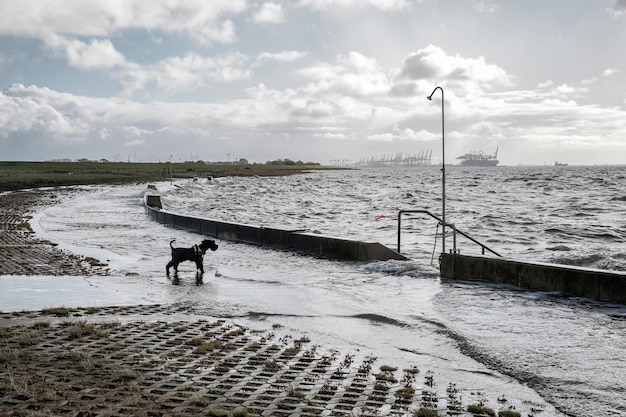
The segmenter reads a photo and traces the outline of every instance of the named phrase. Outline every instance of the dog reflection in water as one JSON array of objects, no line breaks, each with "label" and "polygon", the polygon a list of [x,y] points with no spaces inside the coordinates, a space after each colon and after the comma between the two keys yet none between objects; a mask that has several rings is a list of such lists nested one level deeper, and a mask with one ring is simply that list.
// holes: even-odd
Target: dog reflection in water
[{"label": "dog reflection in water", "polygon": [[181,262],[188,261],[194,262],[196,266],[196,282],[201,285],[204,272],[203,262],[205,253],[210,249],[212,251],[216,251],[218,247],[214,240],[206,239],[199,244],[188,248],[178,248],[173,246],[174,238],[170,243],[172,258],[166,267],[166,273],[167,277],[170,277],[170,268],[174,267],[174,284],[178,284],[178,267]]}]

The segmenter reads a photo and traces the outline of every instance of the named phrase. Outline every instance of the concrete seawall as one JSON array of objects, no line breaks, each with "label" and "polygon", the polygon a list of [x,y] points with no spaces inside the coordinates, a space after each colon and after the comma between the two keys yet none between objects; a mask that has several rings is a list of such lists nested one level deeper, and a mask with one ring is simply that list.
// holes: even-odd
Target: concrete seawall
[{"label": "concrete seawall", "polygon": [[251,244],[279,249],[292,250],[324,258],[361,261],[378,260],[408,260],[405,256],[377,242],[365,242],[318,235],[294,230],[276,229],[188,216],[168,212],[162,209],[162,203],[159,195],[145,195],[145,202],[146,210],[151,218],[163,224],[192,231],[224,240]]},{"label": "concrete seawall", "polygon": [[[450,279],[502,283],[538,291],[559,291],[575,296],[590,298],[602,301],[622,303],[626,304],[626,273],[554,264],[524,262],[507,259],[446,253],[441,256],[440,273],[441,277]],[[378,260],[408,260],[405,256],[377,242],[365,242],[318,235],[295,230],[287,230],[249,225],[188,216],[172,213],[162,209],[162,203],[159,195],[145,195],[145,205],[149,216],[160,223],[225,240],[251,244],[278,249],[298,251],[310,255],[332,259],[363,261]]]},{"label": "concrete seawall", "polygon": [[447,253],[442,255],[440,269],[441,277],[460,280],[481,281],[509,284],[528,289],[540,291],[560,291],[575,296],[590,298],[602,301],[626,303],[626,273],[543,263],[533,263],[481,256],[471,256]]}]

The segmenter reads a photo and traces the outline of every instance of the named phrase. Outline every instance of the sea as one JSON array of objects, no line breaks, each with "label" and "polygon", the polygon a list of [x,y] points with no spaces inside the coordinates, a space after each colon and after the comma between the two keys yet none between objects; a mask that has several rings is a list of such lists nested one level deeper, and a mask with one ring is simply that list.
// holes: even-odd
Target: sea
[{"label": "sea", "polygon": [[[504,285],[440,279],[437,260],[445,237],[446,250],[457,250],[464,254],[481,254],[481,247],[459,235],[443,235],[437,221],[425,213],[406,213],[398,227],[399,210],[424,210],[440,217],[442,209],[442,172],[439,166],[421,167],[406,166],[335,170],[319,170],[281,177],[219,177],[154,182],[166,211],[194,216],[382,243],[408,256],[408,261],[339,261],[217,239],[220,249],[205,256],[205,275],[198,281],[192,263],[182,264],[177,278],[165,276],[172,238],[176,247],[197,244],[204,236],[156,223],[148,217],[142,204],[147,185],[69,187],[58,194],[56,203],[37,212],[31,222],[37,237],[57,243],[62,249],[84,256],[94,257],[108,265],[109,276],[77,277],[2,277],[0,301],[3,311],[41,308],[59,304],[84,306],[161,303],[187,303],[198,316],[226,318],[255,329],[305,335],[323,348],[376,359],[377,366],[418,367],[421,377],[433,375],[442,410],[452,387],[463,405],[482,404],[496,410],[514,409],[524,416],[626,416],[626,306],[579,298],[558,292],[537,292]],[[626,272],[626,166],[512,167],[483,168],[447,166],[445,182],[446,221],[506,258]]]}]

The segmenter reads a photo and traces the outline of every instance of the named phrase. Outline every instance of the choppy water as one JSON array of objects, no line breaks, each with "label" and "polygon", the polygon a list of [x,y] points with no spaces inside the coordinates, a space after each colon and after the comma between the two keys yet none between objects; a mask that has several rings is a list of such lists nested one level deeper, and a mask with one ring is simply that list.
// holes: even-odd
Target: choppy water
[{"label": "choppy water", "polygon": [[[626,271],[626,168],[602,167],[559,167],[475,169],[448,167],[446,179],[446,203],[447,221],[503,255],[519,258]],[[395,248],[397,239],[397,212],[402,209],[426,209],[439,216],[441,212],[441,173],[437,168],[377,169],[320,173],[276,178],[231,178],[187,183],[166,194],[167,209],[201,216],[244,223],[314,231],[329,235],[379,241]],[[413,254],[432,251],[436,222],[422,215],[414,220],[403,219],[403,251]],[[480,252],[478,247],[459,237],[459,247],[463,253]]]},{"label": "choppy water", "polygon": [[[120,187],[87,187],[68,194],[63,201],[35,217],[37,233],[65,248],[109,262],[112,276],[85,278],[89,286],[108,288],[118,283],[125,303],[133,291],[136,302],[191,301],[200,314],[235,318],[251,326],[270,329],[273,323],[309,335],[313,341],[378,357],[384,362],[434,371],[440,394],[445,397],[445,385],[455,382],[465,405],[481,400],[495,409],[511,404],[525,415],[626,416],[626,307],[494,285],[441,281],[431,260],[436,222],[425,216],[403,218],[402,251],[413,260],[365,263],[330,261],[223,241],[218,251],[207,255],[204,283],[197,286],[192,265],[182,266],[180,278],[175,282],[164,277],[171,237],[183,246],[198,242],[199,236],[149,221],[140,203],[144,186]],[[447,220],[504,256],[626,271],[626,167],[556,167],[471,169],[452,167],[447,169]],[[434,167],[320,172],[277,178],[226,178],[158,184],[166,210],[243,223],[313,231],[327,235],[378,241],[395,248],[397,240],[397,212],[401,209],[427,209],[439,216],[441,204],[440,171]],[[461,253],[479,253],[479,248],[459,239]],[[84,305],[107,300],[76,300]]]}]

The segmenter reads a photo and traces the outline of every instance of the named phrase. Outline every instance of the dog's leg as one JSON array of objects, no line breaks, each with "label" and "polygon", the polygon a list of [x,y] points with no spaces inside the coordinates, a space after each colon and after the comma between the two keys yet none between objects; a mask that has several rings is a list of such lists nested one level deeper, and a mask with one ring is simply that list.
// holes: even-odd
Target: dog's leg
[{"label": "dog's leg", "polygon": [[199,270],[201,274],[204,274],[203,261],[202,259],[196,259],[195,263],[196,263],[197,270]]}]

